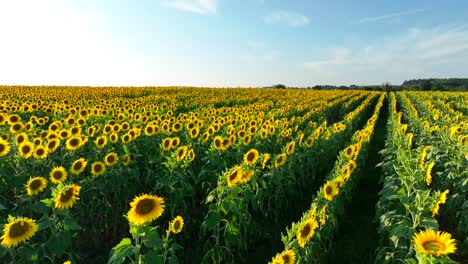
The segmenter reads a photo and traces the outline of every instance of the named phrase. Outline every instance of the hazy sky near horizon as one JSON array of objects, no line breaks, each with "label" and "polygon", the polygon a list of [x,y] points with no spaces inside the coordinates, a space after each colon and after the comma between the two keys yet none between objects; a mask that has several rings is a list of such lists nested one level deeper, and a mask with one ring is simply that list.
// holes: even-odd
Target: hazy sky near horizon
[{"label": "hazy sky near horizon", "polygon": [[468,0],[362,0],[358,1],[346,0],[296,0],[111,0],[0,0],[0,84],[51,85],[87,85],[138,86],[151,85],[166,86],[173,85],[196,86],[240,86],[244,87],[263,86],[281,83],[291,86],[311,86],[319,84],[347,85],[379,84],[385,82],[399,84],[407,79],[430,78],[468,77]]}]

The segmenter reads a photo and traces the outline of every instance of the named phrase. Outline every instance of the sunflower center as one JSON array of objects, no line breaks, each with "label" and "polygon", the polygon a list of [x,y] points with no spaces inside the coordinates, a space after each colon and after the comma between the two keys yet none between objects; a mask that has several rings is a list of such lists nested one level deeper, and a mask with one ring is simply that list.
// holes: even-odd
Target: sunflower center
[{"label": "sunflower center", "polygon": [[51,141],[48,146],[51,150],[52,149],[55,147],[55,141]]},{"label": "sunflower center", "polygon": [[307,224],[301,229],[300,233],[302,238],[303,237],[307,237],[309,234],[311,230],[311,228],[309,224]]},{"label": "sunflower center", "polygon": [[40,148],[36,150],[36,154],[40,156],[42,156],[44,154],[44,150],[41,148]]},{"label": "sunflower center", "polygon": [[100,164],[96,164],[94,168],[96,172],[100,172],[102,170],[102,166]]},{"label": "sunflower center", "polygon": [[22,149],[23,153],[29,153],[31,150],[30,146],[26,145],[27,146],[23,146]]},{"label": "sunflower center", "polygon": [[238,175],[238,171],[237,170],[233,172],[232,172],[229,179],[231,180],[229,181],[232,181],[236,179]]},{"label": "sunflower center", "polygon": [[181,225],[180,221],[175,221],[174,224],[174,229],[177,230],[179,229]]},{"label": "sunflower center", "polygon": [[247,159],[250,163],[251,162],[254,160],[255,156],[256,155],[252,152],[250,152],[249,154],[248,152]]},{"label": "sunflower center", "polygon": [[290,261],[290,256],[286,254],[282,256],[282,258],[284,262],[285,263],[289,263]]},{"label": "sunflower center", "polygon": [[74,147],[79,145],[79,140],[77,139],[73,139],[70,141],[70,145]]},{"label": "sunflower center", "polygon": [[435,241],[431,240],[432,241],[427,241],[422,244],[423,248],[425,248],[427,250],[436,252],[440,251],[444,251],[445,249],[445,245],[439,241]]},{"label": "sunflower center", "polygon": [[53,178],[57,179],[61,179],[62,177],[62,172],[60,171],[55,171],[53,174]]},{"label": "sunflower center", "polygon": [[332,193],[333,189],[331,186],[326,186],[325,188],[325,192],[328,196],[329,195]]},{"label": "sunflower center", "polygon": [[155,202],[151,199],[143,199],[137,204],[136,208],[136,212],[139,214],[146,214],[152,211],[155,206]]},{"label": "sunflower center", "polygon": [[348,154],[346,155],[351,155],[353,151],[351,148],[348,148],[346,153]]},{"label": "sunflower center", "polygon": [[0,144],[0,153],[4,151],[6,148],[4,144]]},{"label": "sunflower center", "polygon": [[109,163],[113,163],[115,160],[114,156],[109,156],[108,158],[107,156],[107,160]]},{"label": "sunflower center", "polygon": [[8,235],[11,238],[15,238],[20,237],[26,233],[29,229],[30,228],[29,224],[23,221],[18,221],[18,222],[13,224],[10,228]]},{"label": "sunflower center", "polygon": [[42,183],[42,181],[38,179],[34,180],[31,182],[29,187],[31,188],[29,189],[35,190],[39,189],[41,187]]},{"label": "sunflower center", "polygon": [[78,170],[81,169],[82,165],[81,162],[78,162],[74,164],[74,167],[73,165],[74,170]]},{"label": "sunflower center", "polygon": [[71,188],[66,189],[68,190],[62,191],[62,192],[60,196],[60,201],[62,202],[66,202],[70,200],[73,195],[73,189]]},{"label": "sunflower center", "polygon": [[170,143],[169,140],[166,140],[164,143],[164,147],[167,147],[165,148],[169,147]]},{"label": "sunflower center", "polygon": [[103,145],[104,144],[104,140],[103,139],[99,139],[98,141],[98,145]]}]

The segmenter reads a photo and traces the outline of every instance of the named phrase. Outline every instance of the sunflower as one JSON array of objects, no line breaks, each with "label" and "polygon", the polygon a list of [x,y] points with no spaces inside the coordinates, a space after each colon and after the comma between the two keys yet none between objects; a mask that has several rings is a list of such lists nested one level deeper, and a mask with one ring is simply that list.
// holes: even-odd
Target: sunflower
[{"label": "sunflower", "polygon": [[270,263],[271,264],[284,264],[284,262],[280,255],[281,254],[278,254],[274,257],[273,257]]},{"label": "sunflower", "polygon": [[33,153],[33,157],[36,159],[45,159],[47,157],[48,153],[47,148],[46,148],[42,146],[36,146]]},{"label": "sunflower", "polygon": [[190,149],[188,153],[189,159],[191,161],[193,161],[195,159],[196,155],[194,150],[192,149]]},{"label": "sunflower", "polygon": [[27,134],[23,132],[23,133],[18,134],[15,141],[15,144],[18,146],[22,143],[26,141],[29,141],[29,139]]},{"label": "sunflower", "polygon": [[183,160],[186,156],[187,154],[188,148],[187,146],[184,146],[180,147],[177,151],[177,161],[179,162]]},{"label": "sunflower", "polygon": [[17,218],[12,220],[8,223],[4,225],[3,232],[4,234],[0,237],[1,241],[1,245],[8,248],[16,247],[21,243],[26,241],[35,235],[38,229],[38,225],[35,220],[29,218],[25,218],[21,217],[22,218]]},{"label": "sunflower", "polygon": [[432,162],[427,166],[425,176],[425,181],[428,186],[430,185],[432,181],[432,177],[431,174],[432,170],[435,165],[435,162]]},{"label": "sunflower", "polygon": [[438,231],[437,232],[431,229],[419,232],[413,236],[413,242],[415,246],[417,252],[424,255],[434,255],[438,256],[450,254],[455,252],[457,248],[456,245],[456,240],[451,238],[451,234],[449,233]]},{"label": "sunflower", "polygon": [[95,162],[91,165],[91,171],[92,175],[97,176],[103,175],[106,170],[106,166],[103,162],[99,161]]},{"label": "sunflower", "polygon": [[105,156],[104,160],[105,164],[109,167],[113,166],[117,163],[119,159],[118,155],[114,152],[111,152]]},{"label": "sunflower", "polygon": [[55,202],[54,207],[60,210],[69,208],[73,207],[76,201],[79,200],[79,195],[81,187],[77,185],[73,184],[72,184],[64,186],[60,191],[58,191],[55,197]]},{"label": "sunflower", "polygon": [[262,169],[265,169],[266,166],[271,157],[271,154],[267,153],[266,153],[263,158],[262,163]]},{"label": "sunflower", "polygon": [[5,156],[9,153],[11,148],[10,147],[10,146],[7,141],[6,141],[2,139],[0,139],[0,157],[4,157]]},{"label": "sunflower", "polygon": [[33,196],[38,194],[43,191],[46,188],[47,184],[47,180],[43,177],[36,177],[29,179],[26,185],[27,193],[29,196]]},{"label": "sunflower", "polygon": [[10,127],[10,132],[14,134],[17,133],[18,133],[22,130],[24,129],[24,125],[21,123],[14,123],[16,124],[12,124]]},{"label": "sunflower", "polygon": [[165,138],[162,143],[162,147],[164,151],[169,151],[172,147],[172,138]]},{"label": "sunflower", "polygon": [[286,154],[282,153],[282,154],[277,155],[275,159],[275,168],[278,168],[284,165],[286,162],[287,157]]},{"label": "sunflower", "polygon": [[126,154],[123,159],[123,164],[126,166],[128,166],[130,163],[132,159],[131,155],[127,154]]},{"label": "sunflower", "polygon": [[19,145],[19,151],[21,156],[25,159],[26,159],[32,156],[34,151],[34,146],[31,142],[27,141],[25,141]]},{"label": "sunflower", "polygon": [[244,161],[246,165],[253,165],[257,162],[259,155],[259,151],[253,148],[252,147],[244,156]]},{"label": "sunflower", "polygon": [[118,141],[118,134],[114,132],[112,132],[109,137],[109,140],[113,143],[117,143]]},{"label": "sunflower", "polygon": [[95,140],[95,142],[96,146],[101,149],[104,148],[107,143],[107,137],[104,135],[100,136]]},{"label": "sunflower", "polygon": [[83,172],[87,164],[87,161],[83,158],[82,158],[75,160],[72,164],[70,170],[71,173],[75,175],[78,175]]},{"label": "sunflower", "polygon": [[181,216],[177,216],[172,222],[171,220],[170,227],[170,231],[175,234],[177,234],[181,232],[183,228],[184,224],[184,221],[182,217]]},{"label": "sunflower", "polygon": [[280,254],[280,258],[281,258],[284,264],[294,264],[296,260],[296,256],[294,251],[291,249],[287,249],[289,250],[286,250]]},{"label": "sunflower", "polygon": [[247,171],[242,171],[241,178],[240,176],[239,183],[247,183],[251,178],[254,175],[255,171],[253,170],[245,170]]},{"label": "sunflower", "polygon": [[348,146],[345,150],[345,155],[348,159],[352,159],[353,155],[354,155],[356,148],[356,146],[355,145],[352,145]]},{"label": "sunflower", "polygon": [[9,115],[7,119],[7,121],[9,124],[13,124],[21,122],[21,117],[16,114],[11,114],[13,115]]},{"label": "sunflower", "polygon": [[165,206],[163,198],[157,196],[145,194],[135,197],[130,204],[130,209],[128,212],[128,218],[129,222],[137,226],[138,226],[147,222],[150,222],[160,217],[164,211]]},{"label": "sunflower", "polygon": [[405,135],[407,131],[408,125],[407,124],[403,124],[402,126],[401,124],[401,130],[403,135]]},{"label": "sunflower", "polygon": [[318,225],[317,221],[313,218],[309,218],[299,229],[296,236],[300,247],[303,248],[308,241],[312,238]]},{"label": "sunflower", "polygon": [[243,139],[243,143],[246,147],[247,146],[251,143],[252,136],[250,135],[246,135]]},{"label": "sunflower", "polygon": [[407,136],[407,144],[409,149],[413,148],[412,147],[412,146],[414,135],[413,133],[409,133]]},{"label": "sunflower", "polygon": [[180,138],[178,137],[174,137],[171,142],[172,148],[176,148],[180,143]]},{"label": "sunflower", "polygon": [[57,150],[60,145],[60,140],[57,138],[50,140],[47,144],[46,146],[48,150],[48,153],[53,153]]},{"label": "sunflower", "polygon": [[66,142],[66,148],[69,150],[76,150],[80,148],[83,144],[81,137],[71,137],[73,138],[69,138]]},{"label": "sunflower", "polygon": [[53,183],[58,184],[66,180],[67,178],[67,173],[64,167],[60,166],[61,167],[54,167],[50,173],[50,178]]},{"label": "sunflower", "polygon": [[335,182],[331,181],[330,181],[326,183],[323,189],[324,193],[324,197],[329,201],[330,201],[334,198],[333,197],[337,195],[339,191],[338,187],[337,187]]},{"label": "sunflower", "polygon": [[326,205],[321,208],[320,216],[321,214],[320,219],[320,225],[322,228],[325,224],[326,222],[326,217],[327,217],[326,213],[327,205]]},{"label": "sunflower", "polygon": [[242,177],[242,170],[240,166],[236,166],[227,176],[227,182],[229,187],[233,187],[237,182],[239,182]]},{"label": "sunflower", "polygon": [[434,216],[437,215],[440,208],[440,205],[445,203],[447,199],[447,195],[449,192],[449,190],[448,189],[441,193],[440,193],[439,197],[434,206],[432,212],[432,217],[436,217]]},{"label": "sunflower", "polygon": [[292,155],[295,149],[295,141],[291,141],[291,142],[287,144],[286,149],[286,153],[288,156]]},{"label": "sunflower", "polygon": [[220,150],[224,150],[225,148],[224,143],[223,145],[224,139],[220,136],[216,136],[213,141],[213,142],[215,149]]}]

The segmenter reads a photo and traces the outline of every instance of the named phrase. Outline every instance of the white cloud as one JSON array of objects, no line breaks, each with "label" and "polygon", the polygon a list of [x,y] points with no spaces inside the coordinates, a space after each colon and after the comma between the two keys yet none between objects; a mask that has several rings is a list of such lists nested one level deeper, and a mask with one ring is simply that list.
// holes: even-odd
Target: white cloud
[{"label": "white cloud", "polygon": [[54,0],[44,1],[24,0],[0,1],[0,83],[5,84],[78,85],[135,85],[141,82],[144,71],[130,54],[122,54],[115,44],[106,39],[104,28],[107,22],[107,18],[101,14],[76,10],[65,6],[65,2]]},{"label": "white cloud", "polygon": [[163,0],[162,3],[165,6],[182,10],[191,12],[205,15],[208,14],[215,14],[217,11],[218,4],[218,0]]},{"label": "white cloud", "polygon": [[468,29],[464,27],[439,27],[430,29],[411,29],[399,36],[390,37],[375,42],[368,46],[356,49],[342,48],[327,50],[330,56],[326,59],[311,60],[304,63],[304,66],[315,80],[322,83],[339,84],[377,84],[387,81],[397,84],[407,79],[435,77],[445,78],[466,76],[466,70],[468,66]]},{"label": "white cloud", "polygon": [[267,62],[271,62],[276,60],[281,54],[279,51],[271,47],[264,42],[263,41],[255,40],[250,40],[246,42],[249,49],[250,54],[244,54],[240,56],[241,60],[246,63]]},{"label": "white cloud", "polygon": [[361,18],[358,22],[357,20],[356,24],[360,24],[370,22],[389,21],[395,21],[400,22],[402,17],[408,15],[414,14],[422,12],[427,11],[427,9],[418,9],[414,10],[411,10],[386,14],[384,15]]},{"label": "white cloud", "polygon": [[272,24],[276,23],[285,24],[292,27],[299,27],[304,26],[310,23],[310,22],[309,18],[301,14],[285,11],[279,11],[271,13],[263,18],[264,22],[268,24]]}]

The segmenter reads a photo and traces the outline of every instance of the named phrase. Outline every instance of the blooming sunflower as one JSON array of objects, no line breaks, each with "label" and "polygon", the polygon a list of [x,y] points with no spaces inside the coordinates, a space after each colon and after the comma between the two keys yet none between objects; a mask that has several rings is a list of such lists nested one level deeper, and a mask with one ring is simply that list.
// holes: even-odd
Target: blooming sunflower
[{"label": "blooming sunflower", "polygon": [[38,225],[35,220],[26,217],[17,218],[12,220],[8,223],[4,225],[3,232],[4,234],[0,237],[1,241],[1,245],[8,248],[16,247],[21,243],[26,241],[35,235],[38,229]]},{"label": "blooming sunflower", "polygon": [[53,153],[57,150],[60,145],[60,140],[57,138],[50,140],[47,144],[46,146],[48,150],[48,153]]},{"label": "blooming sunflower", "polygon": [[274,257],[273,257],[270,263],[271,264],[284,264],[284,262],[280,255],[281,254],[278,254]]},{"label": "blooming sunflower", "polygon": [[33,143],[32,143],[28,141],[23,141],[19,146],[19,152],[21,156],[25,159],[26,159],[32,156],[34,151],[34,147]]},{"label": "blooming sunflower", "polygon": [[213,141],[213,142],[215,149],[220,150],[224,150],[225,148],[224,143],[223,145],[224,139],[220,136],[216,136]]},{"label": "blooming sunflower", "polygon": [[113,166],[117,163],[119,159],[118,155],[114,152],[111,152],[105,156],[104,160],[105,164],[109,167]]},{"label": "blooming sunflower", "polygon": [[242,170],[240,166],[236,166],[227,176],[227,182],[229,187],[233,187],[237,182],[239,182],[242,177]]},{"label": "blooming sunflower", "polygon": [[170,227],[170,231],[175,234],[177,234],[181,232],[183,228],[184,224],[184,221],[182,217],[181,216],[177,216],[172,222],[171,220]]},{"label": "blooming sunflower", "polygon": [[87,164],[87,161],[83,158],[82,158],[75,160],[72,164],[70,170],[71,173],[75,175],[78,175],[83,172]]},{"label": "blooming sunflower", "polygon": [[47,156],[48,155],[47,148],[46,148],[42,146],[36,146],[33,153],[33,157],[36,159],[45,159]]},{"label": "blooming sunflower", "polygon": [[288,156],[292,155],[295,149],[295,141],[291,141],[291,142],[287,144],[286,149],[286,151],[285,151]]},{"label": "blooming sunflower", "polygon": [[129,222],[137,226],[145,223],[150,222],[160,217],[164,211],[165,206],[164,203],[164,199],[160,197],[152,195],[145,194],[140,196],[135,197],[130,204],[130,209],[128,212],[128,218]]},{"label": "blooming sunflower", "polygon": [[345,155],[348,159],[352,159],[353,155],[354,155],[356,148],[356,146],[355,145],[352,145],[348,146],[345,150]]},{"label": "blooming sunflower", "polygon": [[10,146],[7,141],[6,141],[2,139],[0,139],[0,157],[4,157],[5,156],[9,153],[11,149]]},{"label": "blooming sunflower", "polygon": [[15,141],[15,144],[18,146],[22,143],[26,141],[29,141],[29,138],[27,134],[23,132],[23,133],[18,134]]},{"label": "blooming sunflower", "polygon": [[36,177],[29,179],[26,185],[27,194],[30,196],[33,196],[38,194],[43,191],[46,188],[47,184],[47,180],[43,177]]},{"label": "blooming sunflower", "polygon": [[123,164],[126,166],[128,166],[130,163],[132,159],[131,155],[127,154],[126,154],[123,159]]},{"label": "blooming sunflower", "polygon": [[194,150],[192,149],[190,149],[188,153],[189,159],[191,161],[193,161],[195,159],[196,155]]},{"label": "blooming sunflower", "polygon": [[333,197],[337,195],[339,191],[335,183],[336,182],[330,181],[326,183],[323,189],[324,193],[324,198],[330,201],[334,198]]},{"label": "blooming sunflower", "polygon": [[249,165],[254,165],[257,161],[259,156],[259,152],[255,148],[251,148],[244,156],[244,160],[245,164],[251,166]]},{"label": "blooming sunflower", "polygon": [[247,146],[251,143],[252,136],[250,135],[246,135],[243,139],[243,143],[246,147]]},{"label": "blooming sunflower", "polygon": [[50,178],[53,183],[58,184],[66,180],[67,178],[67,173],[64,167],[60,166],[58,167],[54,167],[50,173]]},{"label": "blooming sunflower", "polygon": [[417,252],[424,255],[434,255],[438,256],[445,255],[456,252],[456,240],[451,238],[451,234],[449,233],[437,231],[437,232],[431,229],[428,230],[419,232],[413,236],[413,242],[415,246]]},{"label": "blooming sunflower", "polygon": [[423,169],[424,163],[427,156],[428,152],[430,148],[430,146],[424,146],[421,152],[420,162],[419,165],[421,169]]},{"label": "blooming sunflower", "polygon": [[183,147],[179,147],[176,154],[177,158],[178,163],[179,162],[183,160],[186,156],[188,151],[188,147],[186,146],[181,146]]},{"label": "blooming sunflower", "polygon": [[306,244],[313,236],[318,225],[317,221],[313,218],[309,218],[306,222],[302,224],[302,225],[298,231],[296,236],[300,247],[303,248]]},{"label": "blooming sunflower", "polygon": [[95,142],[96,146],[101,149],[104,148],[107,143],[107,137],[104,135],[100,136],[95,140]]},{"label": "blooming sunflower", "polygon": [[172,147],[172,138],[165,138],[162,143],[162,147],[164,151],[169,151]]},{"label": "blooming sunflower", "polygon": [[172,137],[171,146],[173,148],[179,147],[178,146],[180,143],[180,138],[178,137],[174,137],[173,139]]},{"label": "blooming sunflower", "polygon": [[239,180],[239,183],[245,183],[249,181],[254,174],[256,172],[253,170],[245,170],[247,171],[242,171],[241,176]]},{"label": "blooming sunflower", "polygon": [[275,161],[275,168],[278,168],[284,165],[286,162],[287,157],[286,154],[282,153],[282,154],[277,155]]},{"label": "blooming sunflower", "polygon": [[296,256],[294,251],[292,249],[288,249],[286,250],[280,254],[280,258],[281,258],[284,264],[294,264],[296,260]]},{"label": "blooming sunflower", "polygon": [[73,138],[69,138],[66,142],[66,148],[69,150],[76,150],[80,148],[83,144],[81,137],[71,137]]},{"label": "blooming sunflower", "polygon": [[79,195],[81,187],[77,185],[73,184],[72,184],[64,186],[60,191],[58,191],[55,197],[55,202],[54,207],[60,210],[69,208],[73,207],[77,200],[79,200]]},{"label": "blooming sunflower", "polygon": [[99,161],[95,162],[91,165],[91,171],[92,175],[97,176],[103,175],[106,170],[106,166],[103,162]]},{"label": "blooming sunflower", "polygon": [[440,210],[440,205],[445,203],[447,199],[447,196],[449,192],[449,190],[448,189],[441,193],[440,193],[439,197],[434,206],[432,212],[432,217],[433,217],[438,214],[439,208]]},{"label": "blooming sunflower", "polygon": [[413,133],[409,133],[407,136],[407,144],[409,149],[413,148],[412,147],[414,135]]},{"label": "blooming sunflower", "polygon": [[266,166],[271,157],[271,154],[267,153],[266,153],[263,158],[262,165],[262,169],[265,169]]}]

